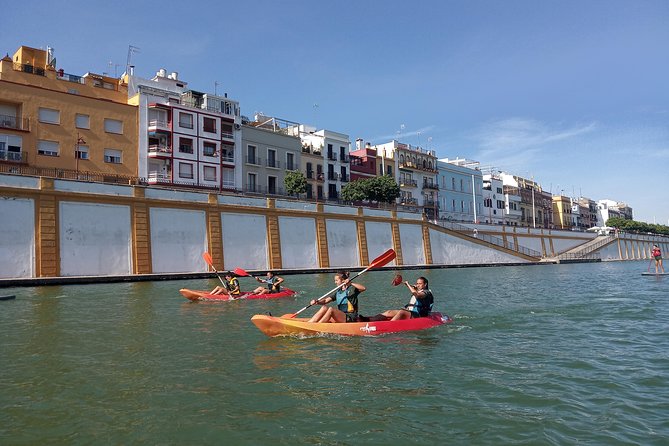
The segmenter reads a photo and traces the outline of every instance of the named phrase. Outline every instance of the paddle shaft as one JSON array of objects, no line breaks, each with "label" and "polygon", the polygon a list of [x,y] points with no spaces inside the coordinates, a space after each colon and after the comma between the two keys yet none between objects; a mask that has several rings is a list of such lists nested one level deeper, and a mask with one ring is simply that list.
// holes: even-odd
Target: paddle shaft
[{"label": "paddle shaft", "polygon": [[211,256],[208,252],[204,252],[202,256],[206,263],[215,271],[216,275],[223,286],[227,288],[228,284],[223,280],[219,274],[219,273],[213,264],[213,260]]},{"label": "paddle shaft", "polygon": [[[354,279],[358,277],[370,269],[378,266],[382,266],[388,263],[395,258],[395,254],[394,250],[390,249],[376,259],[366,268],[352,277],[353,278],[348,279],[349,283]],[[302,308],[289,317],[293,318],[304,311],[327,297],[331,294],[337,291],[344,284],[342,283],[322,296],[315,300],[315,304],[310,304]]]}]

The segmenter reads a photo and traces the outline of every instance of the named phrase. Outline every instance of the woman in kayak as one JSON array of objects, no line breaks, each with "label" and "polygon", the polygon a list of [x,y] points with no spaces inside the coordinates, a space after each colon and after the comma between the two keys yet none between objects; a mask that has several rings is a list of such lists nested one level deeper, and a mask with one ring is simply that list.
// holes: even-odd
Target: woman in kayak
[{"label": "woman in kayak", "polygon": [[665,273],[662,263],[662,254],[660,249],[657,244],[654,244],[652,248],[651,254],[652,256],[655,260],[655,270],[656,274],[662,272],[660,273]]},{"label": "woman in kayak", "polygon": [[239,296],[241,292],[238,280],[233,273],[228,271],[224,274],[225,280],[225,284],[216,287],[209,293],[213,295],[218,295],[223,294],[228,295],[232,297]]},{"label": "woman in kayak", "polygon": [[421,276],[416,281],[416,285],[411,285],[407,280],[404,283],[412,294],[409,302],[403,309],[395,310],[388,310],[380,314],[366,318],[362,318],[363,321],[375,321],[396,320],[423,317],[428,316],[432,308],[434,302],[434,298],[432,293],[428,286],[428,280]]},{"label": "woman in kayak", "polygon": [[[365,291],[366,287],[360,284],[351,282],[347,272],[340,272],[334,275],[334,283],[339,287],[333,296],[329,296],[323,299],[310,301],[311,305],[318,304],[323,305],[308,322],[354,322],[358,321],[358,297],[360,293]],[[336,302],[336,307],[329,307],[324,305],[331,302]]]},{"label": "woman in kayak", "polygon": [[267,279],[261,279],[256,276],[256,280],[261,283],[265,283],[267,286],[260,286],[256,288],[253,292],[253,294],[258,295],[280,292],[281,289],[280,284],[285,280],[278,276],[274,275],[274,273],[268,270],[267,275]]}]

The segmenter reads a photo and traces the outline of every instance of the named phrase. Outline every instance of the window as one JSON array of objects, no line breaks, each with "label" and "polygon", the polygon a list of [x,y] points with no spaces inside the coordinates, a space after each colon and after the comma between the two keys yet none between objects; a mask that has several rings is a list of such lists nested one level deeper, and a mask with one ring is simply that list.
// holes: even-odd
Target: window
[{"label": "window", "polygon": [[123,134],[123,123],[122,121],[106,118],[104,120],[104,128],[105,132],[110,133],[119,134]]},{"label": "window", "polygon": [[193,173],[193,165],[189,163],[179,163],[179,178],[189,179],[193,179],[194,178]]},{"label": "window", "polygon": [[104,162],[106,163],[121,164],[122,162],[122,153],[120,150],[112,149],[104,149]]},{"label": "window", "polygon": [[277,192],[277,187],[276,189],[277,182],[277,178],[273,176],[268,176],[267,181],[268,179],[268,193],[271,194],[276,194]]},{"label": "window", "polygon": [[192,129],[193,127],[193,115],[188,113],[180,112],[179,113],[179,125],[180,127]]},{"label": "window", "polygon": [[452,181],[452,190],[455,190],[455,179],[453,176]]},{"label": "window", "polygon": [[211,133],[215,133],[217,132],[216,127],[216,120],[213,118],[204,117],[203,120],[203,130],[206,132]]},{"label": "window", "polygon": [[90,117],[89,115],[81,114],[76,114],[75,119],[75,124],[76,128],[89,129],[90,129]]},{"label": "window", "polygon": [[252,173],[249,173],[248,176],[247,190],[250,192],[256,192],[257,186],[257,178],[256,174]]},{"label": "window", "polygon": [[292,153],[287,153],[286,156],[286,169],[289,170],[295,170],[294,159],[294,154]]},{"label": "window", "polygon": [[60,114],[59,110],[44,108],[39,108],[39,121],[43,123],[56,124],[60,124]]},{"label": "window", "polygon": [[267,161],[267,166],[270,167],[278,167],[278,163],[276,161],[276,151],[272,149],[268,149],[267,156],[268,154]]},{"label": "window", "polygon": [[59,156],[59,143],[56,141],[38,140],[38,155],[51,156],[55,157]]},{"label": "window", "polygon": [[247,145],[247,162],[250,164],[257,164],[256,159],[256,150],[257,150],[256,146],[251,145]]},{"label": "window", "polygon": [[204,142],[203,143],[203,155],[206,156],[212,157],[216,156],[216,144],[212,142],[208,142],[206,141]]},{"label": "window", "polygon": [[464,186],[463,179],[460,179],[460,191],[464,191]]},{"label": "window", "polygon": [[179,141],[179,152],[184,153],[192,154],[193,152],[193,140],[190,138],[180,138]]},{"label": "window", "polygon": [[75,158],[85,160],[89,159],[89,147],[86,145],[79,145],[77,150],[75,152]]},{"label": "window", "polygon": [[216,181],[217,177],[216,172],[216,168],[212,166],[204,166],[203,168],[203,172],[204,180],[207,181]]}]

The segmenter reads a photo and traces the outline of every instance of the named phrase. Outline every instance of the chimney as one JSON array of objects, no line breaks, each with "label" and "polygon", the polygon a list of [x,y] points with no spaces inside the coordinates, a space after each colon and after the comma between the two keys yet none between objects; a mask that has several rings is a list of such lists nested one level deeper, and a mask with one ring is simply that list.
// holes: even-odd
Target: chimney
[{"label": "chimney", "polygon": [[363,147],[363,139],[361,138],[357,138],[356,141],[356,150],[361,150]]}]

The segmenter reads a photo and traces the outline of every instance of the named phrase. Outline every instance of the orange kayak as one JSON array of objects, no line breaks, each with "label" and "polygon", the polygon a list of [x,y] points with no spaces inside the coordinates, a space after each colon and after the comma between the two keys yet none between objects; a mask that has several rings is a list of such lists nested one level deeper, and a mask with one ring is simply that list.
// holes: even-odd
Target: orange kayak
[{"label": "orange kayak", "polygon": [[227,301],[245,299],[269,299],[286,297],[290,297],[298,294],[294,291],[287,288],[282,288],[280,292],[255,295],[249,292],[242,292],[240,295],[232,297],[228,295],[213,295],[208,293],[210,291],[184,289],[180,289],[179,292],[186,298],[192,301]]},{"label": "orange kayak", "polygon": [[349,336],[376,336],[384,334],[427,329],[452,322],[449,316],[434,311],[427,317],[400,320],[396,321],[357,322],[343,323],[310,323],[307,318],[300,318],[278,317],[266,315],[254,315],[251,320],[264,334],[270,337],[285,335],[312,335],[329,334]]}]

